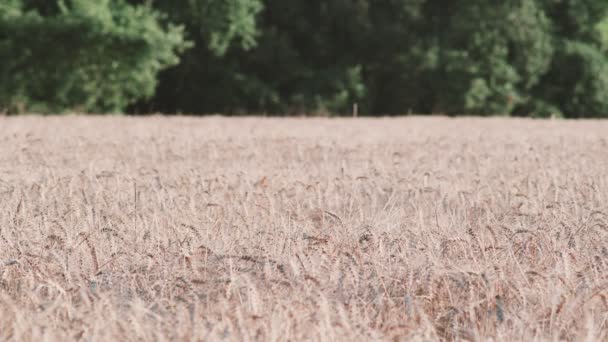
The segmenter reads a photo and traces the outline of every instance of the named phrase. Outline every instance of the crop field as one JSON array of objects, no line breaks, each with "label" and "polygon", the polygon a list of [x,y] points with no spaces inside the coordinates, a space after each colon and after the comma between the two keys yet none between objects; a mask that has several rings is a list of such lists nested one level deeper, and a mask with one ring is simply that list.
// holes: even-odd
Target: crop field
[{"label": "crop field", "polygon": [[88,341],[227,341],[508,340],[608,340],[608,122],[462,118],[310,119],[147,117],[24,117],[0,117],[0,340],[31,341],[83,340]]}]

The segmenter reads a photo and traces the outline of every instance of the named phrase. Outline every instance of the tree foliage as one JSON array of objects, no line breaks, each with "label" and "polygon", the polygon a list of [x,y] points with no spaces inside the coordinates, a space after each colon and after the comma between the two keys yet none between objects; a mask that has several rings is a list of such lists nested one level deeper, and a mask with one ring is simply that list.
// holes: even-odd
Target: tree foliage
[{"label": "tree foliage", "polygon": [[69,109],[90,112],[118,112],[138,99],[153,96],[157,80],[159,70],[178,63],[178,52],[186,47],[181,26],[160,25],[161,14],[145,6],[132,6],[120,0],[103,0],[94,2],[85,0],[48,1],[42,0],[11,0],[0,5],[0,98],[0,108],[10,111],[60,112]]},{"label": "tree foliage", "polygon": [[[184,55],[185,63],[164,73],[158,95],[149,105],[163,111],[238,113],[242,112],[299,113],[322,111],[345,113],[357,102],[366,112],[376,114],[425,113],[546,116],[551,115],[606,115],[605,68],[608,62],[598,34],[603,18],[607,18],[606,3],[602,1],[536,0],[508,0],[498,3],[479,0],[374,0],[317,0],[264,0],[261,8],[256,0],[255,11],[245,12],[248,24],[255,17],[256,25],[240,32],[252,38],[254,45],[227,44],[221,55],[212,53],[212,39],[198,29],[199,20],[187,23],[187,30],[198,46]],[[178,13],[185,8],[181,6],[173,8]]]},{"label": "tree foliage", "polygon": [[570,117],[608,117],[608,54],[602,40],[602,32],[598,28],[608,17],[608,2],[601,0],[545,0],[546,10],[552,20],[554,39],[555,53],[551,61],[551,68],[544,76],[534,90],[535,97],[540,105],[536,113],[545,114],[549,111],[545,109],[548,105],[555,112]]},{"label": "tree foliage", "polygon": [[571,117],[608,115],[608,2],[601,0],[507,0],[499,2],[480,0],[124,0],[86,1],[82,0],[5,0],[0,6],[0,57],[9,61],[0,66],[0,105],[14,107],[22,102],[29,109],[41,107],[51,111],[76,107],[88,111],[112,111],[128,109],[135,112],[228,113],[348,113],[355,102],[367,114],[425,113],[536,116],[561,115]]}]

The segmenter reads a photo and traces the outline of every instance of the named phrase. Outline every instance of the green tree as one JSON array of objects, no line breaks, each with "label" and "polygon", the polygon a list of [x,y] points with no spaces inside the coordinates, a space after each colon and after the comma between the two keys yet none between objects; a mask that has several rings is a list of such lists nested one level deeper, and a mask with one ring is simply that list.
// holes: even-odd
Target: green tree
[{"label": "green tree", "polygon": [[243,75],[239,70],[246,59],[244,52],[248,51],[256,45],[259,32],[256,23],[256,19],[263,6],[259,0],[194,0],[182,1],[160,0],[130,0],[130,4],[139,5],[146,4],[166,15],[165,21],[169,23],[174,22],[184,25],[186,38],[194,45],[182,54],[180,64],[161,73],[159,77],[160,83],[155,96],[151,100],[141,101],[131,107],[131,111],[146,113],[152,111],[191,113],[230,112],[232,108],[254,109],[247,102],[243,82],[239,77]]},{"label": "green tree", "polygon": [[[371,113],[402,113],[408,110],[420,113],[474,114],[504,114],[544,116],[558,114],[569,116],[608,116],[605,105],[608,100],[606,82],[608,61],[596,28],[606,17],[607,2],[600,0],[509,0],[498,3],[483,1],[458,1],[426,0],[421,5],[421,15],[408,15],[403,21],[390,20],[396,11],[392,7],[369,31],[371,36],[390,48],[376,46],[373,50],[382,59],[375,59],[373,54],[364,62],[368,71],[365,81],[372,98]],[[382,22],[392,24],[401,45],[384,33]],[[381,7],[388,8],[384,2]]]},{"label": "green tree", "polygon": [[[267,0],[259,19],[260,34],[257,47],[249,53],[243,66],[242,80],[256,110],[278,113],[344,112],[349,110],[353,103],[363,100],[366,91],[363,79],[363,70],[358,50],[363,38],[361,30],[367,19],[368,9],[367,1],[326,0],[322,1],[293,0],[289,2],[278,0]],[[254,90],[258,87],[263,91],[257,94]]]},{"label": "green tree", "polygon": [[447,4],[443,1],[431,0],[425,4],[425,18],[428,18],[425,30],[430,33],[430,46],[427,53],[433,62],[426,83],[433,87],[433,107],[430,112],[454,114],[510,114],[518,104],[526,101],[526,93],[534,86],[549,67],[552,51],[549,21],[534,0],[509,0],[498,3],[491,3],[483,0],[473,1],[453,1]]},{"label": "green tree", "polygon": [[179,62],[177,53],[186,47],[181,27],[168,24],[160,25],[160,14],[145,6],[131,6],[121,0],[103,0],[99,1],[75,0],[55,1],[11,0],[0,5],[0,89],[0,108],[10,111],[59,112],[67,110],[76,110],[88,112],[118,112],[134,101],[154,95],[158,71]]},{"label": "green tree", "polygon": [[345,53],[353,48],[354,40],[361,40],[352,19],[367,12],[363,1],[319,1],[293,0],[289,1],[267,0],[263,4],[257,0],[234,0],[230,1],[200,0],[177,6],[173,2],[155,1],[152,6],[168,13],[171,20],[186,24],[188,38],[195,42],[195,47],[184,54],[182,64],[163,73],[158,94],[152,101],[141,105],[138,109],[200,113],[219,112],[226,113],[255,112],[286,113],[290,112],[341,111],[357,100],[363,98],[365,91],[362,81],[362,67],[356,63],[356,53]]},{"label": "green tree", "polygon": [[543,0],[544,5],[552,24],[554,37],[555,53],[551,62],[551,68],[533,90],[533,94],[537,101],[534,110],[539,115],[546,115],[552,112],[569,117],[608,117],[608,55],[604,49],[601,31],[597,29],[606,19],[608,12],[608,2],[601,0]]},{"label": "green tree", "polygon": [[157,0],[3,0],[0,7],[0,108],[52,111],[74,108],[86,111],[119,111],[128,106],[131,112],[244,113],[300,114],[318,112],[347,113],[356,102],[364,113],[379,114],[427,113],[536,116],[561,115],[569,117],[608,115],[608,3],[604,0],[508,0],[497,2],[481,0]]}]

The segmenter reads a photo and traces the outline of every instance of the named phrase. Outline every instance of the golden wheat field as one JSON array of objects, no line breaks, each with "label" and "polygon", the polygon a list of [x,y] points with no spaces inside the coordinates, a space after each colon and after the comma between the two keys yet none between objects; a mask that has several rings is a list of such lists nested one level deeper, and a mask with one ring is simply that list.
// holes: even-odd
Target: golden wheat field
[{"label": "golden wheat field", "polygon": [[0,340],[29,341],[219,341],[507,340],[544,341],[570,340],[607,341],[608,333],[608,122],[414,117],[393,119],[304,119],[148,117],[46,117],[0,117]]}]

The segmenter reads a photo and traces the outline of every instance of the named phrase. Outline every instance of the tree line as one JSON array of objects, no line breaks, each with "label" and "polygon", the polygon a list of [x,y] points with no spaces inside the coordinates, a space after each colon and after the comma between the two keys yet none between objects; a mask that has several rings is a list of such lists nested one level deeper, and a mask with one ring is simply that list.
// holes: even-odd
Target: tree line
[{"label": "tree line", "polygon": [[29,112],[56,113],[71,111],[98,113],[147,113],[154,112],[196,114],[213,113],[236,114],[348,114],[355,102],[362,113],[372,115],[419,114],[596,117],[608,116],[608,1],[598,0],[180,0],[1,0],[0,5],[0,111],[11,113]]}]

